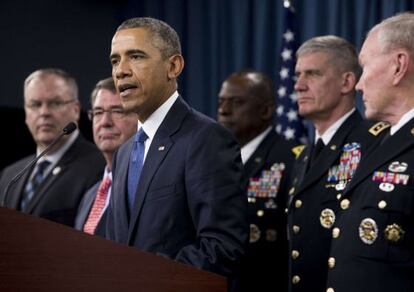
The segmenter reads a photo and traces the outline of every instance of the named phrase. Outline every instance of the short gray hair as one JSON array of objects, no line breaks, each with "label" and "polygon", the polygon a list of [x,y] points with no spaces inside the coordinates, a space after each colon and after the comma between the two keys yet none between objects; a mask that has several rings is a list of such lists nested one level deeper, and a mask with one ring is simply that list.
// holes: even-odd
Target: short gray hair
[{"label": "short gray hair", "polygon": [[391,49],[396,48],[403,48],[408,50],[413,57],[414,55],[414,13],[410,12],[405,12],[391,17],[384,20],[375,26],[369,31],[368,36],[373,33],[378,32],[382,52],[385,52]]},{"label": "short gray hair", "polygon": [[176,54],[181,54],[181,48],[180,41],[178,35],[174,29],[166,23],[160,20],[148,17],[139,17],[137,18],[132,18],[124,21],[116,30],[119,31],[124,29],[139,28],[143,28],[150,32],[155,42],[152,44],[157,48],[158,48],[164,60]]},{"label": "short gray hair", "polygon": [[68,88],[68,91],[72,99],[78,100],[78,87],[75,79],[68,73],[61,69],[55,68],[43,68],[45,69],[40,69],[35,71],[32,73],[25,79],[24,84],[24,90],[28,86],[31,81],[35,79],[39,79],[43,80],[52,75],[58,76],[60,78],[65,82]]},{"label": "short gray hair", "polygon": [[357,80],[358,80],[361,74],[361,69],[359,65],[357,52],[354,46],[346,40],[340,37],[332,35],[326,35],[312,38],[307,41],[300,46],[296,53],[297,57],[310,53],[323,52],[330,54],[332,60],[338,69],[345,71],[349,71],[353,72]]},{"label": "short gray hair", "polygon": [[117,94],[117,92],[114,81],[112,77],[111,77],[98,81],[98,82],[95,86],[91,94],[90,101],[92,107],[95,101],[99,90],[104,89],[108,90],[114,94]]}]

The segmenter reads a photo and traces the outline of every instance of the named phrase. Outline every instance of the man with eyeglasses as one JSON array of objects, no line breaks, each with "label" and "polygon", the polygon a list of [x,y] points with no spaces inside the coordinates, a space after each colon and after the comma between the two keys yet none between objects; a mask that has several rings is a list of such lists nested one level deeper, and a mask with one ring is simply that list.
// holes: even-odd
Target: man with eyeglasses
[{"label": "man with eyeglasses", "polygon": [[24,158],[5,168],[0,175],[0,194],[6,198],[5,206],[16,209],[20,211],[67,225],[73,226],[77,209],[84,193],[100,178],[104,165],[104,159],[96,146],[84,139],[78,130],[74,131],[71,135],[65,136],[42,158],[15,183],[10,186],[7,196],[4,192],[11,179],[27,165],[35,156],[40,154],[56,137],[62,133],[62,129],[70,122],[78,123],[80,115],[80,104],[78,98],[78,89],[75,79],[63,70],[49,68],[38,70],[29,75],[24,83],[24,106],[26,118],[25,122],[37,146],[36,153]]},{"label": "man with eyeglasses", "polygon": [[94,141],[102,153],[106,161],[106,166],[103,178],[90,189],[85,194],[79,207],[77,216],[75,220],[75,228],[86,233],[105,236],[105,218],[104,213],[109,201],[109,197],[112,181],[112,161],[113,155],[117,148],[133,135],[137,130],[138,117],[136,113],[124,111],[122,106],[120,97],[117,93],[112,77],[99,81],[95,87],[91,95],[91,101],[92,109],[88,112],[89,118],[92,121]]}]

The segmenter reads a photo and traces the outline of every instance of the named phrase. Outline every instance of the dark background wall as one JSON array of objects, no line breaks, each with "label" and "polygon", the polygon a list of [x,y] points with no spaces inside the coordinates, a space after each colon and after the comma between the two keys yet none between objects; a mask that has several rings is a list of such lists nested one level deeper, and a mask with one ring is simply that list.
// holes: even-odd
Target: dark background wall
[{"label": "dark background wall", "polygon": [[[139,1],[95,0],[66,0],[11,1],[0,1],[0,53],[2,57],[2,69],[0,73],[0,118],[2,134],[2,157],[0,161],[0,169],[16,159],[34,151],[34,147],[24,123],[22,84],[26,76],[36,69],[44,67],[59,67],[73,74],[78,81],[83,109],[88,109],[88,97],[96,81],[110,75],[109,53],[112,34],[123,19],[138,16],[151,16],[164,20],[174,27],[181,37],[186,66],[180,80],[179,91],[192,106],[215,118],[217,93],[221,83],[231,72],[245,68],[252,68],[266,72],[276,80],[279,63],[278,54],[281,46],[283,5],[283,0],[143,0]],[[413,10],[414,0],[295,0],[299,30],[297,35],[300,43],[315,35],[334,34],[344,37],[360,47],[367,30],[382,19],[400,11]],[[90,124],[83,113],[80,128],[87,137],[91,137]]]}]

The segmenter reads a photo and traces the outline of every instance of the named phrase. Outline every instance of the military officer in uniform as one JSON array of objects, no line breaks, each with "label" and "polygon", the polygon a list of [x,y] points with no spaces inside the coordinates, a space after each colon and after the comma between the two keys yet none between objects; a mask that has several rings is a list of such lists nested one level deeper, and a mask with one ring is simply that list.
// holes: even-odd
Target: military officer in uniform
[{"label": "military officer in uniform", "polygon": [[337,217],[338,202],[341,198],[343,190],[355,172],[360,160],[376,133],[369,134],[367,130],[369,126],[355,108],[355,85],[360,75],[360,69],[355,48],[347,41],[339,37],[329,35],[313,38],[305,42],[297,51],[297,63],[295,68],[297,79],[295,87],[298,97],[299,113],[312,122],[315,128],[315,141],[306,146],[296,160],[292,185],[289,191],[288,220],[289,248],[289,291],[309,291],[316,292],[325,290],[329,249],[333,225]]},{"label": "military officer in uniform", "polygon": [[224,82],[219,93],[218,121],[233,132],[241,147],[241,154],[244,167],[244,180],[243,184],[246,191],[248,203],[248,218],[250,226],[250,242],[247,255],[242,265],[241,291],[286,291],[287,273],[287,253],[286,222],[284,208],[286,203],[288,174],[294,159],[294,144],[285,140],[275,132],[272,122],[275,107],[274,98],[274,91],[271,80],[267,75],[256,71],[244,71],[231,74]]},{"label": "military officer in uniform", "polygon": [[340,203],[341,207],[339,217],[333,227],[330,255],[327,264],[329,268],[326,292],[389,291],[414,291],[414,143],[414,13],[404,13],[385,20],[372,28],[364,42],[359,58],[364,72],[355,88],[362,90],[366,117],[373,120],[383,120],[392,126],[383,130],[385,134],[383,138],[378,138],[378,145],[364,157],[353,179],[344,191]]}]

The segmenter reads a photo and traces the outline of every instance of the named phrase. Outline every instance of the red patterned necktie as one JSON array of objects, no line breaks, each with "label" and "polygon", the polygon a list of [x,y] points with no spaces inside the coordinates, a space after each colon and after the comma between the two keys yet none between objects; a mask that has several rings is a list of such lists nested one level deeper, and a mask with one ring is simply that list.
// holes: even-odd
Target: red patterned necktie
[{"label": "red patterned necktie", "polygon": [[94,202],[84,226],[83,231],[90,234],[94,234],[96,228],[102,215],[106,201],[107,195],[108,195],[108,191],[111,185],[111,180],[108,176],[104,178],[99,187]]}]

